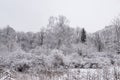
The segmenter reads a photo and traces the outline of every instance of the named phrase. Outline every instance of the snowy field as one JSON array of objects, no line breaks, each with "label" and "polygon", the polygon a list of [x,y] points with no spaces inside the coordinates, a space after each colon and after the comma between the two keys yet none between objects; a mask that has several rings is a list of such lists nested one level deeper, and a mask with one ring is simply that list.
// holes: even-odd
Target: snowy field
[{"label": "snowy field", "polygon": [[117,67],[113,68],[111,68],[107,69],[109,68],[101,69],[70,69],[66,71],[42,71],[41,72],[37,74],[27,73],[20,73],[7,70],[6,70],[2,72],[1,72],[0,76],[0,80],[120,80],[120,71],[119,71],[120,69]]}]

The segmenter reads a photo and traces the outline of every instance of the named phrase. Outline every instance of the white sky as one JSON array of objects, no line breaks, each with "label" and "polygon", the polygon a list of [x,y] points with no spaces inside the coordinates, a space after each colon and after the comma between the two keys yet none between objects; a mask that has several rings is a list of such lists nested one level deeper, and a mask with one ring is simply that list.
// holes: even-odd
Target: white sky
[{"label": "white sky", "polygon": [[54,16],[63,15],[67,17],[70,21],[72,27],[77,27],[75,26],[84,27],[89,32],[94,32],[101,29],[110,24],[112,19],[120,13],[120,0],[0,0],[0,27],[2,28],[9,24],[12,27],[16,30],[19,31],[31,31],[35,32],[40,30],[40,27],[45,26],[48,24],[48,19],[50,16]]}]

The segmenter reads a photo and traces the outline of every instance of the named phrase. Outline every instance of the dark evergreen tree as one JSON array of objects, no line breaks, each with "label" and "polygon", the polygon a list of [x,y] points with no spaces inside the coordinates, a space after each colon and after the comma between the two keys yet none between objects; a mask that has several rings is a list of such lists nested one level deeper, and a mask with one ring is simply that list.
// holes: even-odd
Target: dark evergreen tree
[{"label": "dark evergreen tree", "polygon": [[86,42],[86,32],[84,28],[83,28],[81,32],[81,42],[84,43]]}]

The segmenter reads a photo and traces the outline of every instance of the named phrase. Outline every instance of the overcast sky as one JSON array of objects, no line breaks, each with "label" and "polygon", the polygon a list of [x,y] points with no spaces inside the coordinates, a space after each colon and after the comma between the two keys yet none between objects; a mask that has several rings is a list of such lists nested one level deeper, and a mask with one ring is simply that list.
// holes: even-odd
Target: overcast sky
[{"label": "overcast sky", "polygon": [[40,27],[45,26],[48,24],[48,19],[50,16],[54,16],[63,15],[67,17],[70,21],[70,25],[73,27],[79,26],[80,27],[85,27],[85,29],[89,32],[94,32],[101,29],[110,24],[112,19],[120,13],[120,0],[0,0],[0,27],[2,28],[6,26],[7,25],[9,25],[18,31],[31,31],[35,32],[40,30]]}]

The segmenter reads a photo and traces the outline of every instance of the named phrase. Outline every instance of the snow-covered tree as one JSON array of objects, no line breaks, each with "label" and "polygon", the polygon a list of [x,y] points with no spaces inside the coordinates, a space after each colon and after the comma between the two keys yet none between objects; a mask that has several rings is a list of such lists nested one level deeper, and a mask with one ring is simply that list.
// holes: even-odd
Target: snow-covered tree
[{"label": "snow-covered tree", "polygon": [[115,46],[118,54],[120,54],[120,17],[117,18],[113,20],[113,24],[115,27],[115,33],[116,31],[115,36],[116,34],[115,42],[116,46]]},{"label": "snow-covered tree", "polygon": [[81,41],[81,28],[77,27],[74,32],[75,34],[74,35],[75,43],[80,43]]},{"label": "snow-covered tree", "polygon": [[83,28],[81,32],[81,42],[84,43],[86,42],[86,32],[84,28]]},{"label": "snow-covered tree", "polygon": [[8,48],[8,52],[9,50],[10,52],[14,50],[15,48],[16,45],[17,47],[16,40],[16,34],[15,30],[8,25],[7,27],[2,30],[1,31],[0,38],[0,42]]},{"label": "snow-covered tree", "polygon": [[104,47],[104,44],[103,44],[101,39],[99,33],[95,33],[95,37],[94,42],[95,42],[95,46],[99,52],[103,51]]},{"label": "snow-covered tree", "polygon": [[[65,16],[61,16],[57,17],[50,17],[49,22],[48,28],[50,28],[47,33],[48,40],[45,40],[50,42],[49,43],[53,43],[51,45],[55,46],[54,47],[54,48],[58,48],[59,49],[62,44],[66,44],[69,43],[71,35],[72,35],[72,29],[69,27],[68,22],[68,21]],[[50,41],[49,40],[50,38],[52,40]],[[53,41],[55,42],[52,42]]]}]

